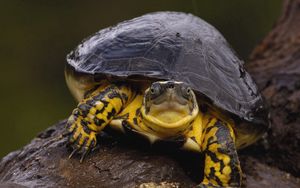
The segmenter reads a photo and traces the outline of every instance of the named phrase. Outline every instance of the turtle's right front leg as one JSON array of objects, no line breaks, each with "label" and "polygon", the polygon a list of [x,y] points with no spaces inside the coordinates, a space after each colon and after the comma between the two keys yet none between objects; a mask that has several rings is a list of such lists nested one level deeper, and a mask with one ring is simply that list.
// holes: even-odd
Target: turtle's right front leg
[{"label": "turtle's right front leg", "polygon": [[94,91],[87,97],[80,102],[77,107],[73,111],[67,123],[67,130],[70,134],[69,140],[70,144],[74,149],[70,156],[70,159],[76,152],[82,153],[81,162],[90,149],[94,148],[97,142],[96,135],[108,125],[115,115],[119,113],[135,95],[134,90],[127,84],[113,84],[102,87],[99,87]]}]

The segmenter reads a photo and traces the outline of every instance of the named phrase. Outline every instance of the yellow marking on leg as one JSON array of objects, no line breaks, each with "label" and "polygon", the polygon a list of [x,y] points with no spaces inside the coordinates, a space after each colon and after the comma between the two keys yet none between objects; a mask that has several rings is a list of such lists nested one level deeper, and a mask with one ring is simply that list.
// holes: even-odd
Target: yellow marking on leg
[{"label": "yellow marking on leg", "polygon": [[97,110],[101,110],[104,106],[104,104],[102,102],[98,101],[97,103],[96,101],[95,107],[90,110],[90,114],[91,113],[95,114]]},{"label": "yellow marking on leg", "polygon": [[88,137],[90,139],[87,140],[86,147],[87,149],[91,144],[91,143],[94,139],[95,143],[94,144],[95,146],[97,141],[96,138],[96,132],[91,132],[90,136],[89,134]]},{"label": "yellow marking on leg", "polygon": [[70,142],[75,142],[75,147],[78,149],[82,147],[85,148],[85,151],[88,151],[90,147],[94,147],[96,143],[96,136],[99,132],[105,128],[105,127],[128,103],[130,103],[135,96],[135,92],[132,88],[127,85],[115,84],[101,86],[94,91],[89,93],[88,97],[84,99],[79,103],[77,107],[73,112],[69,119],[68,126],[69,124],[68,130],[71,134],[70,138]]},{"label": "yellow marking on leg", "polygon": [[76,140],[80,134],[82,127],[83,126],[79,125],[78,126],[72,137],[75,141]]},{"label": "yellow marking on leg", "polygon": [[111,102],[109,103],[112,107],[113,108],[118,112],[120,112],[120,111],[122,108],[122,99],[120,98],[116,98],[108,100]]},{"label": "yellow marking on leg", "polygon": [[86,120],[93,119],[95,118],[95,115],[91,113],[90,112],[87,116]]},{"label": "yellow marking on leg", "polygon": [[217,119],[213,119],[205,126],[204,133],[202,151],[205,152],[205,167],[204,172],[205,176],[202,184],[212,184],[215,186],[220,186],[224,187],[229,186],[240,186],[241,182],[241,172],[234,142],[235,139],[232,127],[221,121]]},{"label": "yellow marking on leg", "polygon": [[[212,137],[214,137],[215,133],[216,135],[217,128],[212,126],[214,126],[214,124],[218,121],[216,120],[218,119],[215,118],[211,119],[211,120],[206,123],[208,123],[204,128],[204,133],[203,131],[204,137],[203,135],[202,140],[203,138],[201,146],[202,151],[204,151],[207,146],[208,142],[208,139]],[[210,129],[210,131],[209,132],[205,131],[207,130]]]},{"label": "yellow marking on leg", "polygon": [[137,118],[137,121],[139,122],[141,121],[139,117],[137,117],[138,115],[137,113],[138,109],[142,106],[143,96],[144,95],[138,94],[131,103],[127,106],[120,112],[118,116],[121,117],[126,115],[128,116],[126,120],[132,128],[138,131],[142,131],[142,129],[140,127],[141,123],[139,123],[136,125],[134,121],[134,118]]},{"label": "yellow marking on leg", "polygon": [[229,175],[231,172],[231,168],[229,166],[225,166],[222,171],[223,174],[225,175]]}]

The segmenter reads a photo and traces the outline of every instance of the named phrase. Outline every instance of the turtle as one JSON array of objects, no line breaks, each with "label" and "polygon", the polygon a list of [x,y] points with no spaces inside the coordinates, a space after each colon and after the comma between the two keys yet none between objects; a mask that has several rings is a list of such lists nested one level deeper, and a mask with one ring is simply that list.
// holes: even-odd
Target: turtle
[{"label": "turtle", "polygon": [[204,178],[198,187],[240,187],[242,174],[237,149],[243,148],[257,141],[269,129],[268,113],[264,100],[255,83],[244,67],[244,62],[239,58],[219,31],[214,27],[200,18],[188,13],[166,11],[150,13],[138,17],[101,30],[81,42],[79,46],[68,54],[65,72],[66,82],[74,98],[78,101],[78,105],[72,112],[66,124],[66,129],[69,135],[68,143],[73,150],[70,155],[70,159],[75,153],[81,155],[80,163],[96,145],[98,136],[102,131],[115,130],[124,133],[134,133],[146,138],[151,144],[160,141],[172,141],[177,143],[178,148],[202,153],[204,157]]}]

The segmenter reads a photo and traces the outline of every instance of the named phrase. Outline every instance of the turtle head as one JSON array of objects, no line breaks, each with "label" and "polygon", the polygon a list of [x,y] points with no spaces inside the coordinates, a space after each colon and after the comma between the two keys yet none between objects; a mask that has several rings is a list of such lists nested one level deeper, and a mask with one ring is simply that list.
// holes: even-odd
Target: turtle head
[{"label": "turtle head", "polygon": [[172,129],[177,130],[185,129],[191,122],[195,118],[198,113],[198,107],[196,98],[194,93],[192,89],[183,83],[174,81],[159,81],[153,83],[145,92],[142,108],[141,107],[142,120],[152,129],[163,132],[167,130],[169,133]]}]

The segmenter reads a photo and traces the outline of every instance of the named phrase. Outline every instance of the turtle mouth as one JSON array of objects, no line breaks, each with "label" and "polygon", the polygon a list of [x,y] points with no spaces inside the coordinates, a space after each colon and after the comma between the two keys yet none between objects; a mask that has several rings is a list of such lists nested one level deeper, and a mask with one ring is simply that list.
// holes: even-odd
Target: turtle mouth
[{"label": "turtle mouth", "polygon": [[145,112],[144,114],[148,120],[150,120],[161,126],[166,127],[172,127],[181,126],[186,119],[190,119],[194,115],[198,108],[195,96],[191,89],[183,84],[184,83],[178,82],[169,81],[167,82],[157,82],[153,83],[149,89],[145,93],[144,102]]},{"label": "turtle mouth", "polygon": [[166,123],[174,123],[187,116],[192,113],[191,105],[190,107],[189,105],[189,101],[186,100],[173,94],[171,94],[171,95],[164,99],[162,99],[154,100],[152,104],[149,106],[149,110],[147,114],[153,118],[155,118],[162,121]]}]

